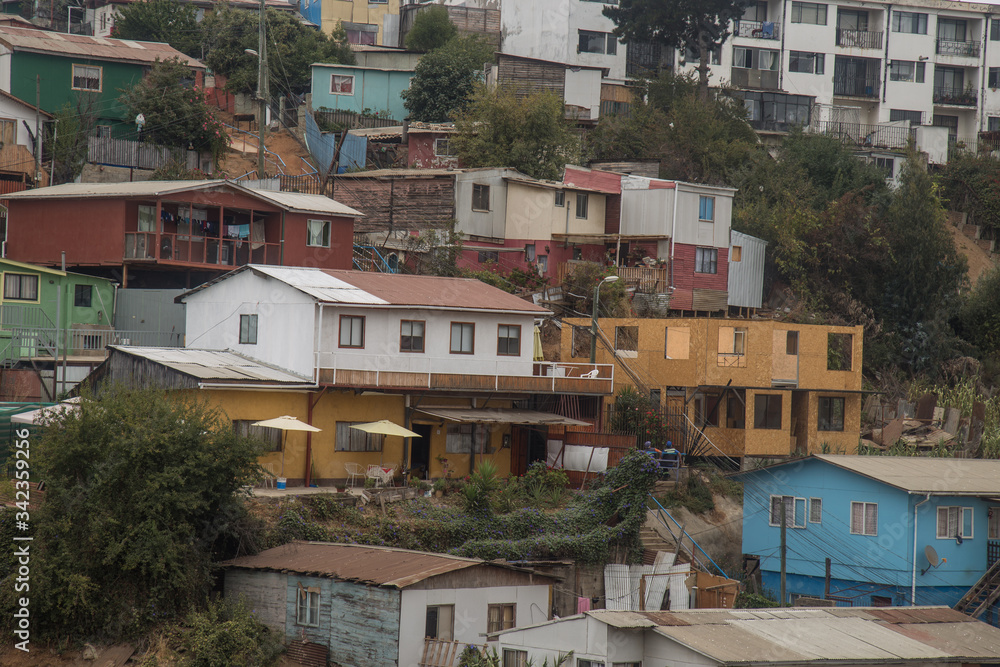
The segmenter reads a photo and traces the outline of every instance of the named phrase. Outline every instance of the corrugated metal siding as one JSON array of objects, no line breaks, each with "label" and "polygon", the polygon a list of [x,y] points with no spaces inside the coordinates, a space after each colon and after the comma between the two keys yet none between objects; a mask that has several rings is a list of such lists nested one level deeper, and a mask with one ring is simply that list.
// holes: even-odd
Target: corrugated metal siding
[{"label": "corrugated metal siding", "polygon": [[185,331],[185,305],[174,303],[175,297],[186,291],[182,289],[119,289],[117,296],[117,302],[114,315],[114,327],[118,330],[169,333],[172,339],[176,337],[178,344],[183,346]]},{"label": "corrugated metal siding", "polygon": [[728,305],[738,307],[761,308],[762,302],[765,254],[767,243],[761,239],[732,230],[730,248],[734,246],[741,246],[741,262],[729,262],[728,291]]}]

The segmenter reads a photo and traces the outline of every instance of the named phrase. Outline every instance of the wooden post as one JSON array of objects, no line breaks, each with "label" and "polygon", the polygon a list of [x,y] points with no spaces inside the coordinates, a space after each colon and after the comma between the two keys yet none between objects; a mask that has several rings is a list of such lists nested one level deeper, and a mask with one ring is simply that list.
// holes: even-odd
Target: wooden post
[{"label": "wooden post", "polygon": [[825,560],[825,579],[824,594],[824,598],[828,598],[830,594],[831,570],[831,560],[828,556]]},{"label": "wooden post", "polygon": [[780,599],[779,606],[786,606],[786,557],[787,553],[786,542],[786,505],[782,497],[781,502],[780,544]]}]

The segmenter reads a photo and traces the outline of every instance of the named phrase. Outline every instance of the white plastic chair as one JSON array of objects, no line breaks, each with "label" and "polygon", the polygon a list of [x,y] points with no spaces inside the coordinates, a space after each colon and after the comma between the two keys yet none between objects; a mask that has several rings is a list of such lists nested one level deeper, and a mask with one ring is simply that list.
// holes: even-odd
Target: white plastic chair
[{"label": "white plastic chair", "polygon": [[586,379],[594,379],[598,377],[600,372],[598,368],[588,372],[580,375],[580,377]]},{"label": "white plastic chair", "polygon": [[376,464],[370,464],[367,468],[366,477],[374,480],[376,489],[384,484],[384,478],[381,466]]},{"label": "white plastic chair", "polygon": [[348,477],[348,482],[349,486],[354,487],[356,478],[363,477],[366,475],[365,470],[361,464],[349,462],[344,464]]},{"label": "white plastic chair", "polygon": [[262,487],[265,488],[275,488],[275,479],[277,476],[274,463],[265,463],[260,465],[264,472],[262,483]]},{"label": "white plastic chair", "polygon": [[383,466],[379,466],[380,472],[381,470],[382,484],[384,486],[391,486],[393,483],[394,475],[397,467],[394,463],[393,465],[387,467]]}]

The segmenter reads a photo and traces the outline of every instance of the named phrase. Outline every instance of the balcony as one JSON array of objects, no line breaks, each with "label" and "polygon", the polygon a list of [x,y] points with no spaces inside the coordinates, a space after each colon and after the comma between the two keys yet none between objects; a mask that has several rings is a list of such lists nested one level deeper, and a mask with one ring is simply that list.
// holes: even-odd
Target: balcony
[{"label": "balcony", "polygon": [[971,88],[965,88],[953,86],[935,86],[933,92],[933,103],[939,105],[962,106],[970,106],[975,107],[977,104],[977,95],[975,90]]},{"label": "balcony", "polygon": [[856,97],[870,99],[874,99],[878,98],[881,92],[880,79],[877,75],[873,76],[834,76],[834,95],[841,97]]},{"label": "balcony", "polygon": [[882,49],[882,33],[864,30],[844,29],[838,27],[836,37],[836,46],[849,48]]},{"label": "balcony", "polygon": [[326,385],[348,387],[355,389],[406,390],[421,389],[450,392],[484,391],[488,392],[557,394],[563,393],[607,396],[613,394],[614,378],[614,364],[597,364],[540,362],[531,365],[532,375],[516,373],[516,367],[524,366],[515,362],[499,362],[479,361],[474,363],[484,372],[476,373],[451,373],[434,371],[441,360],[425,358],[417,361],[425,367],[407,371],[372,368],[366,369],[357,368],[364,359],[354,355],[320,352],[319,357],[319,382]]},{"label": "balcony", "polygon": [[780,25],[773,22],[763,21],[756,21],[738,20],[734,27],[734,36],[772,40],[780,40]]},{"label": "balcony", "polygon": [[978,57],[980,53],[980,46],[979,42],[965,41],[957,41],[939,38],[937,38],[936,53],[939,55],[943,55],[967,57]]},{"label": "balcony", "polygon": [[915,129],[900,125],[888,124],[867,124],[824,121],[814,123],[806,128],[808,132],[836,137],[846,144],[859,148],[878,148],[896,150],[905,149],[911,138],[915,140]]},{"label": "balcony", "polygon": [[778,71],[738,68],[734,66],[731,70],[731,82],[733,87],[747,89],[779,90]]},{"label": "balcony", "polygon": [[225,238],[213,238],[186,234],[143,232],[125,232],[124,260],[177,263],[229,267],[242,266],[251,263],[276,265],[280,263],[280,244]]},{"label": "balcony", "polygon": [[70,356],[105,358],[107,345],[130,345],[160,347],[184,347],[183,334],[172,332],[131,331],[108,328],[78,328],[60,329],[52,327],[18,327],[9,329],[10,336],[0,337],[0,360],[6,364],[28,359],[53,359],[65,353]]}]

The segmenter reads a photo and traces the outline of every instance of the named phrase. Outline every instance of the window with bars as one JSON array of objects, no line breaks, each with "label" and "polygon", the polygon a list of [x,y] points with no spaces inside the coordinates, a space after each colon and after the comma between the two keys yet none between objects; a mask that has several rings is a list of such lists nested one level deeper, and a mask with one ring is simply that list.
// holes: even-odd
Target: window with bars
[{"label": "window with bars", "polygon": [[851,516],[850,533],[869,536],[877,536],[878,509],[877,503],[861,502],[851,501]]},{"label": "window with bars", "polygon": [[382,450],[383,436],[379,434],[372,434],[350,427],[364,422],[337,421],[335,435],[335,451],[369,452]]},{"label": "window with bars", "polygon": [[822,523],[822,499],[813,497],[809,499],[809,517],[808,519],[809,523]]}]

